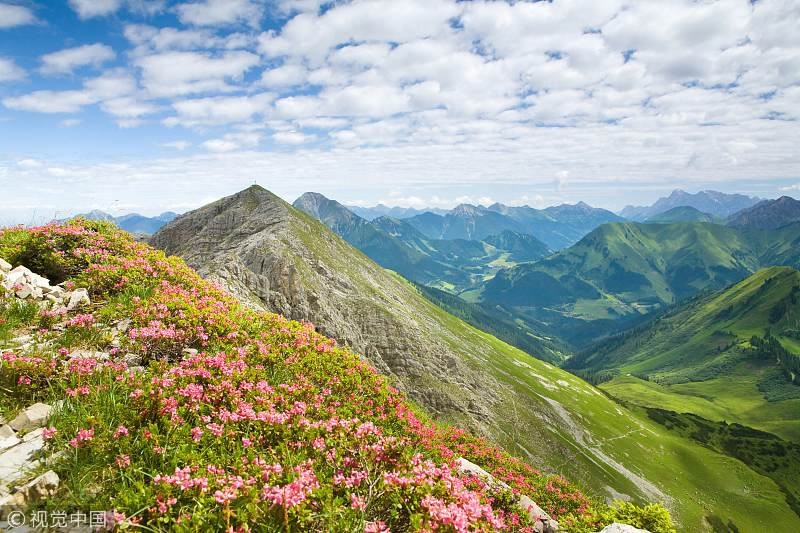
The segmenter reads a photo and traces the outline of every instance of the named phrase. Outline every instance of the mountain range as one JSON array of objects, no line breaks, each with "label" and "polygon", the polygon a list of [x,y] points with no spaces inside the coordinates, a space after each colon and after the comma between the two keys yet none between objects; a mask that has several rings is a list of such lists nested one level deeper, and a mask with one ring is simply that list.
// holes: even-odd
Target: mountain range
[{"label": "mountain range", "polygon": [[796,267],[800,264],[800,249],[794,245],[800,241],[800,223],[769,231],[746,228],[735,228],[704,222],[645,224],[627,222],[603,225],[569,248],[534,263],[524,263],[499,272],[491,279],[461,294],[467,301],[505,307],[524,320],[548,324],[551,333],[579,346],[640,321],[648,314],[707,290],[719,289],[740,280],[764,266],[781,265]]},{"label": "mountain range", "polygon": [[122,229],[131,233],[151,235],[160,229],[162,226],[176,218],[179,214],[172,212],[166,212],[154,217],[147,217],[137,213],[127,214],[116,217],[100,210],[93,210],[87,213],[76,215],[76,217],[82,217],[91,220],[100,220],[112,222]]},{"label": "mountain range", "polygon": [[[314,323],[317,329],[356,349],[439,421],[456,422],[479,431],[540,468],[558,466],[597,495],[664,501],[687,530],[701,530],[720,522],[744,531],[757,530],[766,522],[778,530],[792,530],[800,526],[800,519],[792,513],[777,481],[718,448],[711,448],[677,432],[636,405],[622,406],[579,378],[500,341],[442,310],[457,305],[454,294],[440,293],[442,303],[393,272],[382,268],[323,224],[261,188],[255,186],[180,217],[162,228],[151,241],[167,252],[181,255],[202,274],[222,284],[248,304]],[[615,303],[611,297],[628,273],[648,265],[690,259],[682,268],[700,288],[726,282],[736,275],[745,276],[759,264],[752,254],[736,250],[760,230],[737,230],[705,223],[636,225],[617,223],[603,226],[575,245],[586,252],[586,265],[573,262],[572,285],[560,274],[555,285],[589,293],[591,288],[616,305],[634,307],[631,303]],[[660,290],[657,298],[667,300],[683,289],[667,264],[646,281]],[[605,253],[625,259],[641,254],[631,265],[608,266],[609,282],[594,275]],[[792,255],[791,245],[785,240],[763,244],[759,258]],[[533,264],[547,263],[553,273],[581,253],[570,249]],[[463,309],[463,314],[483,312],[493,306],[482,305]],[[332,212],[320,203],[314,216],[325,218]],[[350,219],[339,231],[361,226],[357,219]],[[716,248],[703,252],[695,241],[712,243]],[[647,234],[671,227],[672,235]],[[539,291],[557,301],[553,291]],[[740,240],[728,243],[725,239],[738,235]],[[634,274],[634,285],[644,285]],[[612,243],[623,236],[623,244]]]},{"label": "mountain range", "polygon": [[561,205],[539,210],[527,206],[517,207],[508,206],[497,203],[487,207],[462,204],[445,214],[425,213],[404,220],[430,239],[462,239],[479,240],[506,230],[532,235],[552,249],[559,250],[576,242],[588,232],[604,223],[624,220],[608,210],[591,207],[582,202],[574,205]]},{"label": "mountain range", "polygon": [[498,234],[487,235],[482,241],[465,239],[437,239],[428,237],[410,223],[411,219],[404,220],[382,216],[369,221],[360,217],[338,202],[329,199],[318,193],[305,193],[294,202],[294,207],[314,217],[379,264],[395,271],[414,282],[451,291],[463,289],[491,276],[500,268],[521,262],[535,260],[549,255],[552,250],[532,236],[501,228]]},{"label": "mountain range", "polygon": [[650,206],[627,206],[619,212],[620,216],[633,221],[644,221],[654,216],[668,211],[674,208],[688,206],[715,217],[726,218],[741,210],[751,207],[760,201],[761,199],[740,194],[728,194],[709,190],[690,193],[676,188],[668,197],[660,198]]},{"label": "mountain range", "polygon": [[367,207],[348,205],[347,209],[361,217],[369,221],[373,220],[380,217],[388,217],[400,219],[408,218],[428,212],[440,215],[446,214],[449,210],[440,208],[432,207],[422,209],[418,209],[409,207],[387,206],[383,204],[378,204],[372,207]]}]

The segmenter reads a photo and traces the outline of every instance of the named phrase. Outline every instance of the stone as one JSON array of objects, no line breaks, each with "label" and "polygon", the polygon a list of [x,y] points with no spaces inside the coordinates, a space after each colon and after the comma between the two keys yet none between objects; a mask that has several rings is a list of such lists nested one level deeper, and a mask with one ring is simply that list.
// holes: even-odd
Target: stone
[{"label": "stone", "polygon": [[0,427],[0,451],[13,447],[21,442],[12,428],[9,425],[5,424]]},{"label": "stone", "polygon": [[25,284],[20,289],[16,291],[16,297],[21,299],[25,299],[33,295],[33,288],[29,285]]},{"label": "stone", "polygon": [[630,525],[626,524],[614,523],[607,526],[602,530],[598,533],[650,533],[648,530],[640,529]]},{"label": "stone", "polygon": [[130,319],[123,319],[118,322],[115,326],[115,328],[118,332],[123,333],[127,331],[130,327],[131,321]]},{"label": "stone", "polygon": [[141,355],[132,353],[128,353],[123,356],[123,360],[127,365],[129,367],[137,367],[142,365],[143,359]]},{"label": "stone", "polygon": [[110,354],[106,352],[87,350],[80,349],[70,353],[69,358],[92,358],[98,360],[107,360],[110,358]]},{"label": "stone", "polygon": [[3,280],[3,284],[5,287],[10,289],[12,287],[16,284],[24,281],[24,273],[18,271],[14,272],[13,271],[6,274]]},{"label": "stone", "polygon": [[5,451],[0,454],[0,478],[5,484],[10,484],[25,477],[29,471],[33,470],[38,467],[40,463],[35,455],[44,448],[44,442],[41,432],[37,432],[33,437]]},{"label": "stone", "polygon": [[31,481],[19,490],[25,497],[27,502],[44,499],[53,495],[56,493],[60,483],[60,479],[56,473],[50,470]]},{"label": "stone", "polygon": [[11,271],[12,267],[12,265],[8,263],[8,262],[1,258],[0,259],[0,272],[7,272]]},{"label": "stone", "polygon": [[42,427],[48,420],[52,411],[51,406],[43,403],[36,403],[20,412],[16,418],[9,424],[11,428],[18,432]]},{"label": "stone", "polygon": [[181,352],[187,355],[192,356],[199,354],[197,349],[189,348],[184,348]]},{"label": "stone", "polygon": [[[554,520],[530,498],[525,495],[518,496],[518,504],[527,512],[530,519],[535,522],[534,531],[537,533],[554,533],[558,531],[558,522]],[[487,484],[503,489],[507,489],[510,487],[505,483],[496,479],[490,474],[479,466],[462,457],[457,459],[457,469],[463,474],[479,477],[484,480]]]},{"label": "stone", "polygon": [[81,288],[83,289],[77,289],[71,293],[67,306],[67,310],[71,311],[84,304],[89,305],[91,302],[88,293],[87,289]]},{"label": "stone", "polygon": [[23,493],[18,492],[16,493],[7,495],[0,497],[0,520],[4,520],[11,513],[18,511],[25,511],[26,504]]}]

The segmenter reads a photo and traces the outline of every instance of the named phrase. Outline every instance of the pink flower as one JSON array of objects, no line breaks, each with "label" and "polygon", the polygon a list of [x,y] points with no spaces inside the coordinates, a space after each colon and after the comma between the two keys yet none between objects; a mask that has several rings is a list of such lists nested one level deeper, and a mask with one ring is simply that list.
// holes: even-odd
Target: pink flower
[{"label": "pink flower", "polygon": [[75,437],[69,441],[70,446],[76,448],[80,448],[84,446],[86,442],[93,440],[94,436],[94,429],[79,429]]},{"label": "pink flower", "polygon": [[24,376],[19,376],[17,383],[20,385],[30,385],[32,382],[31,378],[23,375]]},{"label": "pink flower", "polygon": [[120,468],[124,468],[129,466],[130,464],[130,456],[126,455],[121,455],[117,456],[115,461],[116,465]]},{"label": "pink flower", "polygon": [[362,511],[366,509],[366,503],[364,498],[355,494],[351,494],[350,496],[351,508]]},{"label": "pink flower", "polygon": [[364,529],[364,533],[377,533],[388,532],[389,530],[384,521],[376,521],[374,522],[369,522],[365,525]]},{"label": "pink flower", "polygon": [[44,441],[51,440],[57,434],[57,430],[55,428],[51,427],[46,427],[48,428],[43,428],[42,433],[42,437]]},{"label": "pink flower", "polygon": [[201,428],[197,427],[193,427],[190,432],[193,440],[193,441],[198,442],[200,441],[204,432]]},{"label": "pink flower", "polygon": [[253,443],[251,439],[244,437],[241,438],[243,447],[247,448],[251,447]]},{"label": "pink flower", "polygon": [[129,434],[129,430],[123,425],[119,425],[112,436],[116,439],[117,439],[124,436],[128,436]]}]

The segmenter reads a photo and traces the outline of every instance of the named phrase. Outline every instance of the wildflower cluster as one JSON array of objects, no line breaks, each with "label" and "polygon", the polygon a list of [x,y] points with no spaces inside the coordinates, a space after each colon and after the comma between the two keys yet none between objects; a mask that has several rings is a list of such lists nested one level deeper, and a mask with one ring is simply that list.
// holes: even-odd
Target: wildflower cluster
[{"label": "wildflower cluster", "polygon": [[[462,430],[434,425],[358,356],[315,332],[312,325],[249,309],[184,265],[102,224],[80,221],[62,225],[0,230],[0,257],[63,276],[92,293],[93,307],[67,314],[44,311],[31,320],[40,338],[34,353],[3,352],[0,381],[16,394],[45,401],[63,400],[43,434],[51,451],[65,451],[55,469],[66,487],[44,505],[76,510],[105,509],[118,521],[151,529],[248,531],[254,529],[348,531],[424,530],[429,531],[531,531],[533,523],[512,495],[527,494],[555,517],[583,527],[601,525],[593,503],[562,478],[546,475]],[[457,471],[456,461],[460,456],[479,464],[510,487],[503,490]],[[76,329],[115,331],[113,336],[73,334]],[[92,356],[93,350],[111,354],[110,358]]]}]

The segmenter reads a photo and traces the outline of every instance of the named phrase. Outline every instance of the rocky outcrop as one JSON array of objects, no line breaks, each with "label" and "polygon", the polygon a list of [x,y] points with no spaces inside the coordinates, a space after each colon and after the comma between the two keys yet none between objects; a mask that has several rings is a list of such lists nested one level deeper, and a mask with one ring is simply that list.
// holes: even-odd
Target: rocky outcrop
[{"label": "rocky outcrop", "polygon": [[[436,414],[455,414],[462,424],[479,429],[490,419],[489,409],[497,400],[496,391],[502,387],[488,376],[465,364],[464,357],[453,349],[460,341],[443,323],[431,319],[433,306],[406,282],[377,266],[316,220],[298,211],[265,189],[254,186],[246,190],[179,217],[155,234],[150,243],[168,253],[181,256],[204,276],[217,281],[250,305],[274,311],[289,318],[313,322],[319,331],[362,354],[381,372],[391,377],[395,385]],[[492,357],[488,352],[475,356]]]},{"label": "rocky outcrop", "polygon": [[[537,533],[556,533],[559,529],[558,522],[552,519],[549,514],[539,507],[539,505],[526,495],[519,495],[516,502],[527,512],[529,517],[534,523],[534,531]],[[477,477],[481,479],[486,483],[499,489],[510,489],[507,484],[497,479],[477,465],[463,458],[457,458],[458,471],[463,474]]]},{"label": "rocky outcrop", "polygon": [[14,268],[6,261],[0,258],[0,287],[14,294],[17,298],[38,301],[44,306],[49,305],[56,311],[62,310],[71,311],[81,306],[91,304],[87,289],[77,289],[73,291],[67,291],[61,285],[51,286],[49,280],[20,265]]}]

